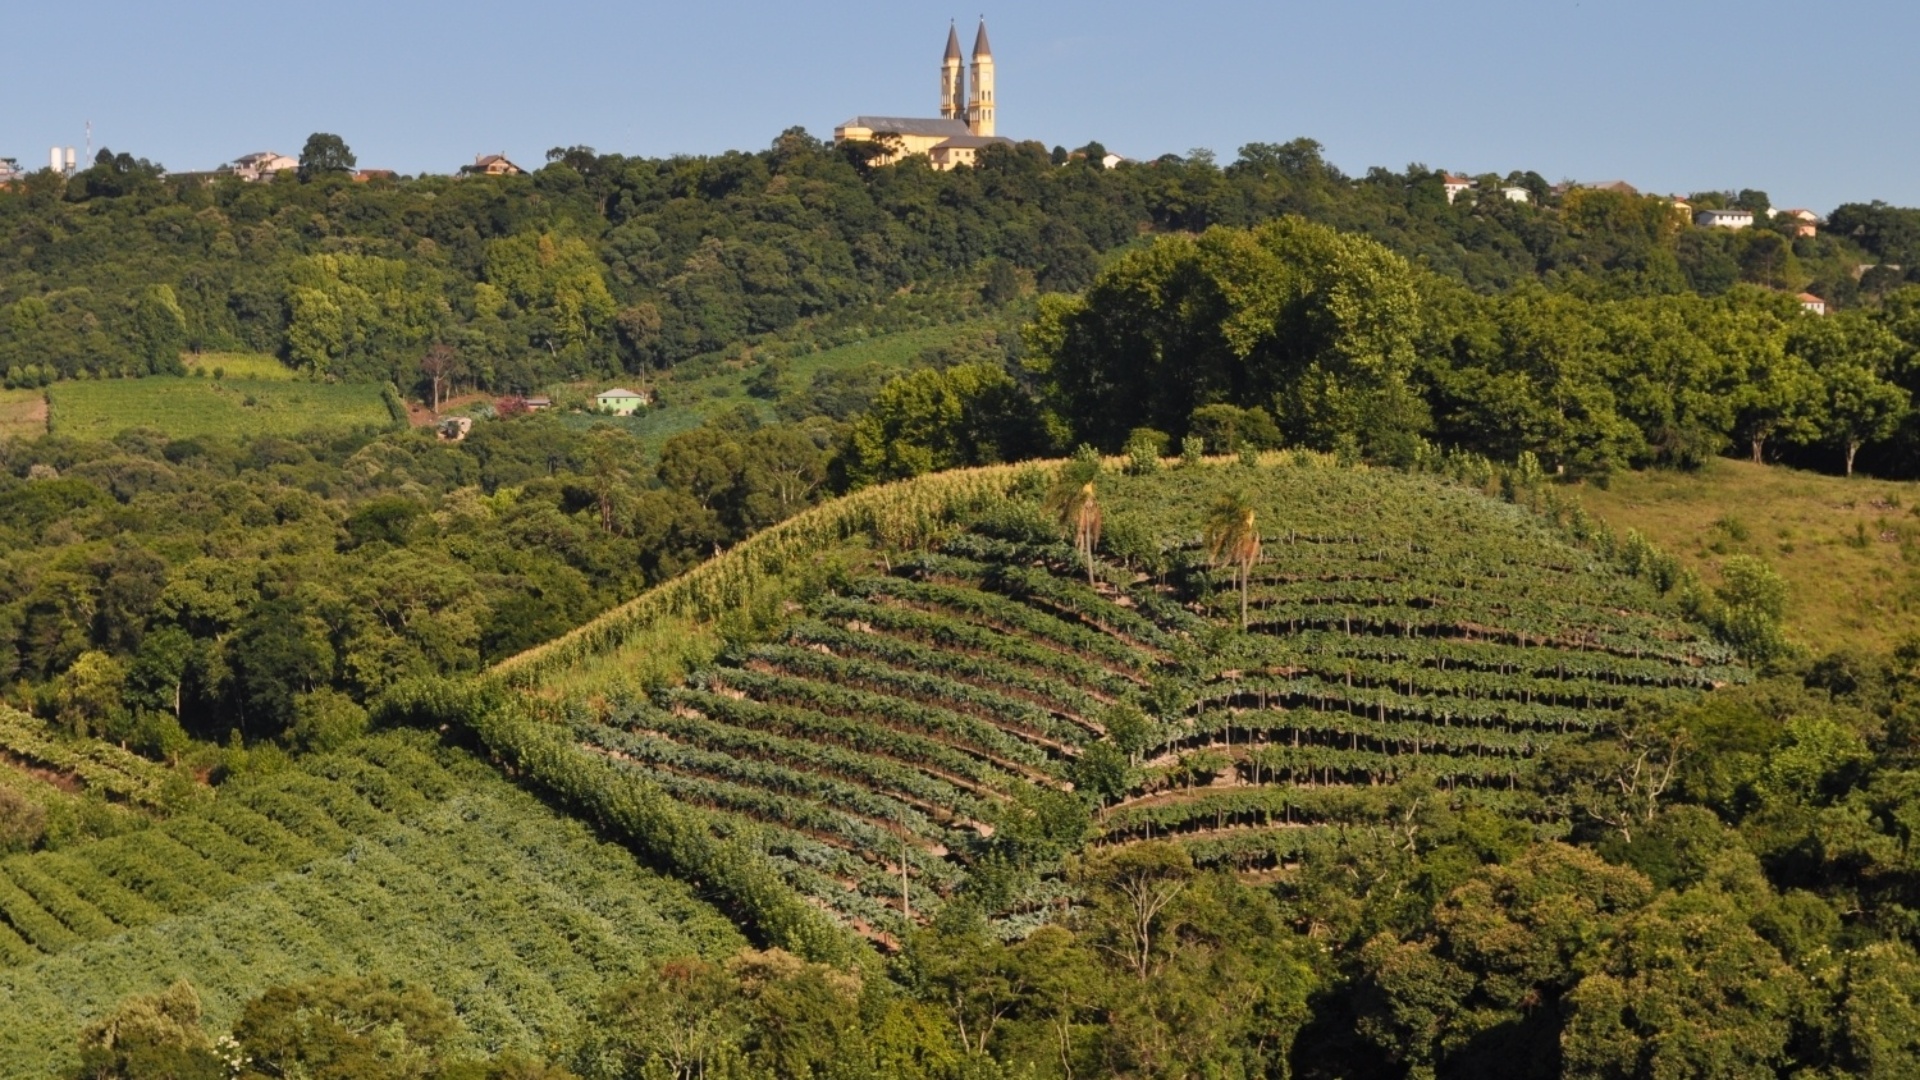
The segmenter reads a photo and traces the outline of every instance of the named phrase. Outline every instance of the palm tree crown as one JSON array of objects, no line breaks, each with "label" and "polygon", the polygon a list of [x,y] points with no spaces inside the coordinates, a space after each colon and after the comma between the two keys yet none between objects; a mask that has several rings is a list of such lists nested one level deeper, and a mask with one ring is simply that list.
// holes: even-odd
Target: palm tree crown
[{"label": "palm tree crown", "polygon": [[1250,570],[1261,557],[1261,538],[1255,524],[1255,510],[1250,497],[1242,490],[1218,497],[1210,507],[1205,521],[1204,542],[1213,566],[1230,565],[1234,568],[1236,584],[1240,593],[1240,620],[1242,630],[1246,629]]},{"label": "palm tree crown", "polygon": [[1103,524],[1102,512],[1097,500],[1094,470],[1070,466],[1048,494],[1047,503],[1083,560],[1090,585],[1094,584],[1094,553],[1099,541]]}]

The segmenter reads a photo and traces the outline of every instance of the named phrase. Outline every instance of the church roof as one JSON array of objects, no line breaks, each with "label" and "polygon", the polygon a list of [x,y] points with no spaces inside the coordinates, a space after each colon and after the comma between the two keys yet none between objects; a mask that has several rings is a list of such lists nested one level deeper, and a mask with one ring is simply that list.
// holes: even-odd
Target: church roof
[{"label": "church roof", "polygon": [[950,24],[950,31],[945,53],[945,58],[949,60],[958,60],[962,58],[961,50],[956,27]]},{"label": "church roof", "polygon": [[996,136],[979,136],[968,134],[950,137],[932,149],[977,149],[992,145],[1012,144],[1012,139]]},{"label": "church roof", "polygon": [[978,57],[991,57],[991,52],[984,20],[982,18],[973,48],[973,56]]},{"label": "church roof", "polygon": [[956,137],[971,137],[971,132],[966,122],[958,119],[936,118],[913,118],[874,116],[858,116],[839,126],[843,128],[859,127],[869,129],[876,134],[890,134]]}]

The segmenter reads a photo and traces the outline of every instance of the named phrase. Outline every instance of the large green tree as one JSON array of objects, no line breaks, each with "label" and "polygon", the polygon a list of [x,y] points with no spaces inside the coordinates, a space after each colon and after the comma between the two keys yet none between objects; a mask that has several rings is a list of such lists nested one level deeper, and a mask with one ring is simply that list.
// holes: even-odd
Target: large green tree
[{"label": "large green tree", "polygon": [[336,134],[317,132],[308,137],[299,156],[298,175],[304,182],[331,175],[343,174],[351,171],[357,163],[356,158],[342,138]]},{"label": "large green tree", "polygon": [[1124,256],[1103,271],[1083,298],[1047,297],[1027,334],[1028,364],[1039,378],[1047,405],[1075,436],[1116,451],[1135,427],[1151,427],[1179,437],[1187,432],[1195,408],[1218,403],[1273,409],[1287,440],[1328,449],[1346,438],[1386,458],[1407,454],[1427,423],[1424,406],[1409,385],[1420,310],[1413,269],[1378,243],[1287,217],[1250,230],[1215,228],[1196,238],[1170,237]]},{"label": "large green tree", "polygon": [[1029,399],[1005,369],[991,364],[965,364],[944,370],[928,369],[900,376],[883,387],[869,412],[855,423],[840,460],[847,482],[853,486],[911,477],[958,466],[984,464],[1030,456],[1045,447],[1046,440]]}]

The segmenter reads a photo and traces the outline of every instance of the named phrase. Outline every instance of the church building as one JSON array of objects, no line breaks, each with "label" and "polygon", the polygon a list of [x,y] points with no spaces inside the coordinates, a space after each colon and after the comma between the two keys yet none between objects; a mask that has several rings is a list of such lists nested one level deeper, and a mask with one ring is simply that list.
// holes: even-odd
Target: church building
[{"label": "church building", "polygon": [[979,150],[992,144],[1011,144],[1011,140],[995,135],[995,69],[983,18],[976,35],[970,66],[965,65],[956,28],[951,26],[940,75],[940,116],[936,118],[913,118],[882,116],[857,116],[835,128],[835,141],[877,141],[890,149],[874,161],[887,165],[914,155],[926,155],[936,169],[945,170],[974,163]]}]

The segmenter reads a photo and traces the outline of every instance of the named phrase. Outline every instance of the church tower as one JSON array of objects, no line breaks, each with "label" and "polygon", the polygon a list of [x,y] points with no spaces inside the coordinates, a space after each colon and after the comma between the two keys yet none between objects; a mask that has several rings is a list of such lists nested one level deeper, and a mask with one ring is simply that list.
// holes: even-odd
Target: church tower
[{"label": "church tower", "polygon": [[967,107],[966,82],[961,49],[956,28],[951,25],[942,66],[940,118],[965,120]]},{"label": "church tower", "polygon": [[966,117],[971,133],[976,136],[991,136],[995,134],[994,66],[983,17],[980,24],[973,49],[970,84],[971,95],[968,100]]}]

